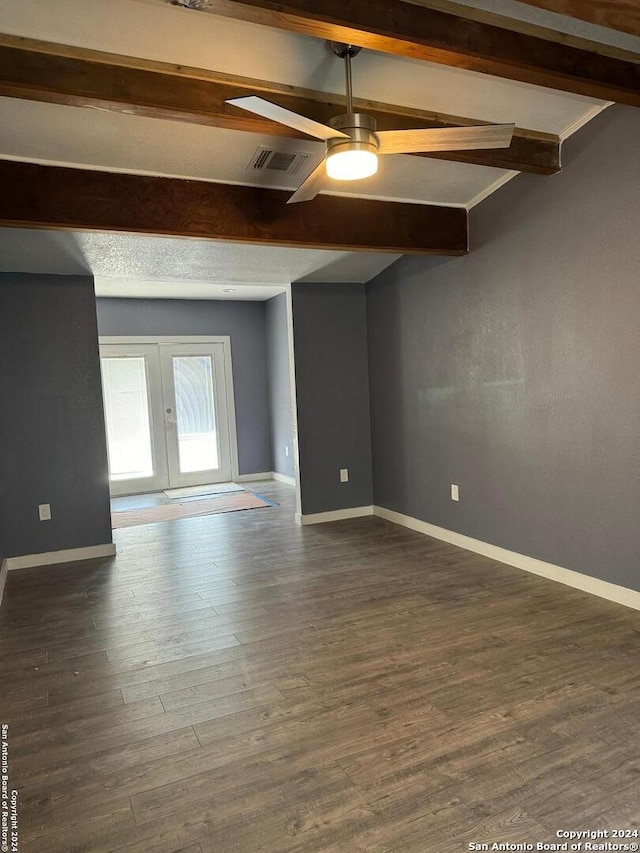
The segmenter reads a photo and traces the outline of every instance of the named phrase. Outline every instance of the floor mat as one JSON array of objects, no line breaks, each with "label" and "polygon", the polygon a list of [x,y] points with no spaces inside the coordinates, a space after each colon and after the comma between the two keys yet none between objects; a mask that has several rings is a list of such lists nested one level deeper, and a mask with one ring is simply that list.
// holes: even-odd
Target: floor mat
[{"label": "floor mat", "polygon": [[168,489],[164,490],[164,494],[172,500],[180,500],[186,498],[193,498],[211,496],[225,493],[245,491],[244,487],[233,482],[213,484],[191,487]]},{"label": "floor mat", "polygon": [[228,512],[268,507],[275,505],[250,492],[243,490],[216,496],[208,500],[189,501],[185,503],[174,502],[169,504],[112,512],[112,525],[114,529],[133,526],[156,523],[178,519],[195,517]]}]

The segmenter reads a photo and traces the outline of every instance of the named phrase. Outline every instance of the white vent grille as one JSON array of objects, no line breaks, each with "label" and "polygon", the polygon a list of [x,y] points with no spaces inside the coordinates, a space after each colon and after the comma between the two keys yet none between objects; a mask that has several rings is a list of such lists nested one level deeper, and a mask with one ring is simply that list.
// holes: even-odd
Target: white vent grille
[{"label": "white vent grille", "polygon": [[300,169],[309,159],[311,155],[308,153],[295,153],[275,150],[267,146],[259,146],[250,161],[247,167],[247,171],[271,171],[295,175]]}]

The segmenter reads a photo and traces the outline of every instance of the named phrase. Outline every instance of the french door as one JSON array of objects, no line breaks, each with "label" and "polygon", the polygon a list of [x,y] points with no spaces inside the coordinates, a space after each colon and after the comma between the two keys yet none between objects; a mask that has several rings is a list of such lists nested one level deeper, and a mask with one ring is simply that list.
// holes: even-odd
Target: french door
[{"label": "french door", "polygon": [[123,495],[227,481],[232,477],[232,437],[233,403],[230,378],[230,356],[228,342],[104,343],[100,347],[111,495]]}]

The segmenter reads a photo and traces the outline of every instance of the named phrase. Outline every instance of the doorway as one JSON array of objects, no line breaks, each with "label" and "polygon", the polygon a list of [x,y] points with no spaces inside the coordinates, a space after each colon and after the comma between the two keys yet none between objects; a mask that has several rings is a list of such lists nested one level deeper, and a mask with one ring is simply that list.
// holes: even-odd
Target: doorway
[{"label": "doorway", "polygon": [[109,464],[110,489],[113,496],[139,494],[229,481],[237,470],[230,342],[228,338],[187,339],[173,338],[151,339],[101,338],[100,351]]}]

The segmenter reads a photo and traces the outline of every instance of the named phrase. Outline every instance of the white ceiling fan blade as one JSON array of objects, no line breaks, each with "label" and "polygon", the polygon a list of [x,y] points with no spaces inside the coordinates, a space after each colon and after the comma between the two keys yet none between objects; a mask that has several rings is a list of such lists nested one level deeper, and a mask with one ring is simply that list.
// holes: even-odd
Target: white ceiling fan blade
[{"label": "white ceiling fan blade", "polygon": [[502,125],[488,125],[384,131],[377,133],[380,144],[379,153],[384,154],[419,153],[427,153],[431,152],[497,148],[506,148],[510,146],[516,124],[506,124]]},{"label": "white ceiling fan blade", "polygon": [[349,138],[347,134],[272,103],[258,96],[247,96],[238,98],[229,99],[225,102],[240,108],[300,131],[310,136],[323,140],[338,137],[345,137]]},{"label": "white ceiling fan blade", "polygon": [[288,200],[286,204],[308,201],[314,198],[323,188],[326,184],[327,180],[326,169],[326,162],[324,158]]}]

